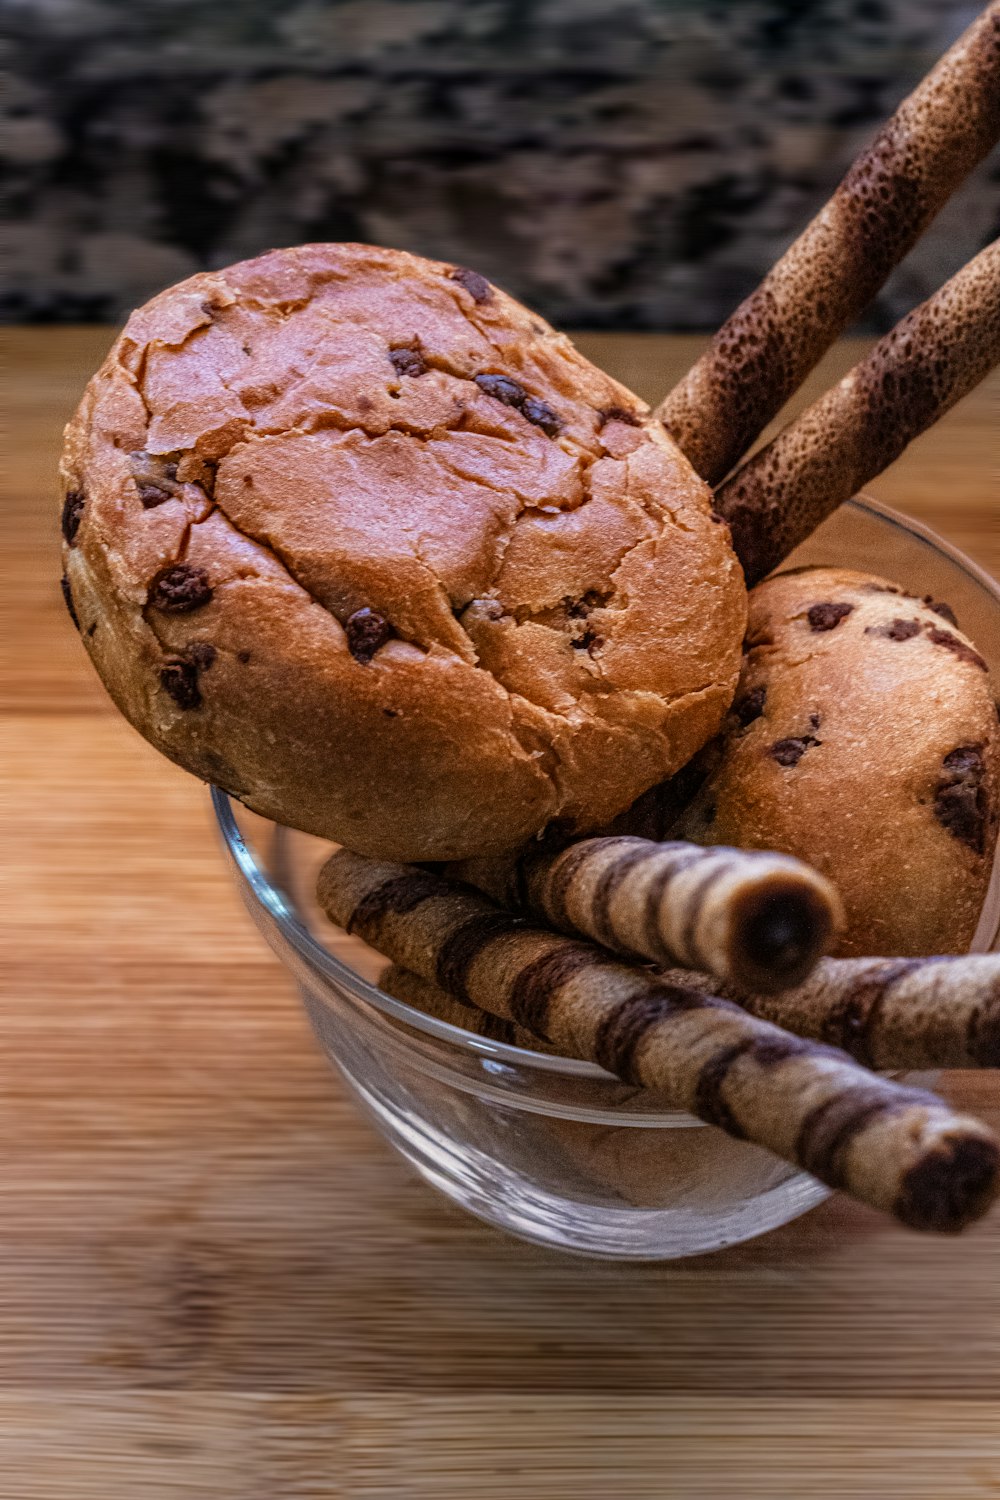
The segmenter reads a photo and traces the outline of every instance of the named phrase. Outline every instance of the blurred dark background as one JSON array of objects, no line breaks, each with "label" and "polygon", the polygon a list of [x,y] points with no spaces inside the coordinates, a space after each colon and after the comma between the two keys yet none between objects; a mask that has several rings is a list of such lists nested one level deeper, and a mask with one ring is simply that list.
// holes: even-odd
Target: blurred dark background
[{"label": "blurred dark background", "polygon": [[[7,214],[2,313],[11,322],[118,320],[156,289],[201,267],[217,267],[267,248],[313,238],[376,241],[474,266],[562,325],[594,328],[708,329],[718,324],[822,203],[858,149],[979,8],[945,0],[447,0],[2,0]],[[1000,229],[1000,167],[994,158],[959,194],[880,298],[866,326],[887,328]]]}]

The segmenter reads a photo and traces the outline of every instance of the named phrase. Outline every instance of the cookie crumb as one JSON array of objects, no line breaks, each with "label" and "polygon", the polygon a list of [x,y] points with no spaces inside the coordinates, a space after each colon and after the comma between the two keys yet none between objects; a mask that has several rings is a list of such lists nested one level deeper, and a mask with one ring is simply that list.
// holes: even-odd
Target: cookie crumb
[{"label": "cookie crumb", "polygon": [[472,297],[478,305],[492,300],[493,290],[487,279],[480,274],[468,268],[457,266],[451,269],[448,273],[449,278],[461,285]]},{"label": "cookie crumb", "polygon": [[818,633],[831,631],[836,628],[843,619],[853,612],[854,605],[843,602],[822,602],[811,606],[807,614],[808,622],[811,630]]},{"label": "cookie crumb", "polygon": [[365,607],[354,612],[347,621],[345,626],[348,648],[355,660],[362,664],[369,664],[377,652],[392,636],[392,627],[386,619],[369,608]]},{"label": "cookie crumb", "polygon": [[74,544],[81,522],[85,506],[85,497],[82,491],[76,490],[71,490],[66,493],[61,515],[61,528],[64,539],[70,546]]},{"label": "cookie crumb", "polygon": [[204,606],[212,599],[214,591],[210,585],[207,572],[202,568],[185,563],[178,563],[166,569],[155,578],[151,587],[148,601],[150,605],[167,613],[181,613],[190,612]]}]

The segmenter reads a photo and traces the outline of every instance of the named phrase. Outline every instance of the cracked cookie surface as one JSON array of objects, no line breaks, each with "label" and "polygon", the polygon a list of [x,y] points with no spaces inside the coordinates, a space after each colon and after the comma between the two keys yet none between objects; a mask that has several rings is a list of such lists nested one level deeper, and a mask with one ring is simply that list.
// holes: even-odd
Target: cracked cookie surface
[{"label": "cracked cookie surface", "polygon": [[268,816],[385,858],[447,859],[513,848],[557,818],[580,831],[601,826],[645,789],[680,767],[718,728],[734,691],[747,601],[726,530],[711,521],[709,493],[644,404],[585,360],[566,339],[475,273],[397,252],[352,245],[312,245],[272,253],[174,286],[133,314],[67,427],[63,464],[65,564],[88,650],[118,707],[157,748]]},{"label": "cracked cookie surface", "polygon": [[708,773],[670,835],[788,852],[813,864],[839,887],[849,918],[837,952],[850,955],[916,955],[967,951],[988,889],[996,846],[1000,785],[1000,729],[987,662],[957,627],[949,606],[913,596],[886,580],[839,568],[808,568],[775,577],[750,592],[748,647],[737,698],[722,737],[703,753]]}]

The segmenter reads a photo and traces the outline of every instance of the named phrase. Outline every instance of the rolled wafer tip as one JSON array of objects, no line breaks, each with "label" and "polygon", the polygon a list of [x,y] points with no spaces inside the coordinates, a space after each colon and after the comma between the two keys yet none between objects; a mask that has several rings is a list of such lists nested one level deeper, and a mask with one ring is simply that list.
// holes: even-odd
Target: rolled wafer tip
[{"label": "rolled wafer tip", "polygon": [[762,890],[748,890],[734,903],[732,940],[729,946],[729,978],[733,984],[766,995],[802,984],[828,948],[842,912],[836,893],[821,886],[805,883],[801,877],[776,877]]},{"label": "rolled wafer tip", "polygon": [[469,860],[450,867],[449,874],[483,891],[499,904],[526,912],[570,935],[581,935],[628,956],[705,971],[721,982],[766,995],[801,983],[825,951],[844,918],[840,895],[826,878],[798,859],[765,851],[650,840],[622,833],[577,841],[555,854],[529,850],[509,860]]},{"label": "rolled wafer tip", "polygon": [[985,1132],[978,1134],[967,1129],[962,1133],[941,1141],[934,1150],[926,1153],[904,1176],[894,1210],[895,1216],[907,1226],[915,1229],[946,1233],[956,1233],[984,1215],[996,1197],[1000,1183],[1000,1149],[996,1140]]}]

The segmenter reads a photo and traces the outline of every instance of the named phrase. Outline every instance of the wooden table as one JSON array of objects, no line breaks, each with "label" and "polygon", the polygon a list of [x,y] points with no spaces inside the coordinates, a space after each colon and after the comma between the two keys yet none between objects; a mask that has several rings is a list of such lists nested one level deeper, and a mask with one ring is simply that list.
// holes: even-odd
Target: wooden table
[{"label": "wooden table", "polygon": [[[9,333],[4,390],[14,410],[3,545],[3,756],[11,780],[5,819],[4,1002],[0,1016],[0,1490],[18,1500],[325,1500],[335,1497],[566,1497],[947,1497],[1000,1496],[1000,1213],[956,1242],[914,1236],[841,1199],[746,1247],[683,1262],[638,1268],[568,1259],[504,1239],[458,1213],[414,1178],[352,1110],[314,1044],[291,986],[243,913],[220,856],[203,787],[159,758],[111,709],[71,629],[59,596],[54,473],[62,423],[111,337],[103,328]],[[874,487],[876,494],[927,519],[999,573],[997,380],[967,401]],[[602,336],[580,340],[588,352],[653,398],[691,361],[696,340]],[[953,1095],[1000,1122],[996,1079],[955,1076]],[[828,368],[844,368],[855,352],[841,346]]]}]

